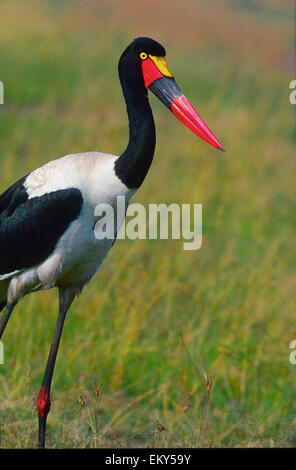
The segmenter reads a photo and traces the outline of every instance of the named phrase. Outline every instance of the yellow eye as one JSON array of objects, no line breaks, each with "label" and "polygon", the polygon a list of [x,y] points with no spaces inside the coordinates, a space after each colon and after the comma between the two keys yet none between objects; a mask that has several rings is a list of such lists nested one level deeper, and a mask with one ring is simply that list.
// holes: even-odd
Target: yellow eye
[{"label": "yellow eye", "polygon": [[145,52],[141,52],[140,54],[140,58],[143,60],[147,59],[147,54]]}]

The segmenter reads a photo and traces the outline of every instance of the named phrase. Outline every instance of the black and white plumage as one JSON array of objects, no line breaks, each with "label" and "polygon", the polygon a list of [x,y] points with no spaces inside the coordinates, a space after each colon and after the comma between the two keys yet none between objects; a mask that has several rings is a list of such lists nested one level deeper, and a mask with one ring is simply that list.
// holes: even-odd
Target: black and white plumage
[{"label": "black and white plumage", "polygon": [[114,240],[98,240],[94,233],[94,227],[99,218],[94,215],[96,206],[101,203],[115,205],[117,196],[122,195],[129,199],[135,191],[129,188],[119,180],[114,171],[114,164],[119,157],[93,152],[81,154],[69,155],[49,163],[34,171],[7,190],[0,198],[0,250],[1,254],[0,267],[0,303],[7,301],[10,304],[14,304],[27,293],[35,290],[55,287],[71,287],[72,291],[79,292],[97,271],[112,245]]},{"label": "black and white plumage", "polygon": [[147,90],[151,90],[183,123],[204,140],[220,150],[224,149],[190,104],[176,84],[165,62],[165,50],[160,44],[150,38],[138,38],[131,43],[123,53],[119,62],[119,76],[126,104],[129,121],[129,140],[126,150],[119,156],[95,152],[90,152],[71,155],[52,161],[37,169],[18,181],[0,196],[0,310],[4,310],[0,322],[0,339],[15,305],[24,295],[37,290],[58,287],[60,304],[58,318],[37,404],[39,419],[39,446],[45,446],[46,421],[50,406],[50,388],[58,349],[66,314],[74,298],[99,269],[116,238],[97,239],[94,229],[99,217],[95,215],[95,209],[100,204],[116,205],[118,196],[125,196],[126,206],[142,183],[151,165],[155,148],[155,127]]}]

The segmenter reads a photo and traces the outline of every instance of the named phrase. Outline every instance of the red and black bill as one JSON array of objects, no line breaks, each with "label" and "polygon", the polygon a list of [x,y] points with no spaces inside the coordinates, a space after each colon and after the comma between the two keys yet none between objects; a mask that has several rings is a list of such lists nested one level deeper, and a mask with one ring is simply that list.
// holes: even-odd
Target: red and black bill
[{"label": "red and black bill", "polygon": [[147,88],[153,92],[184,125],[209,144],[218,149],[224,151],[224,148],[212,132],[207,126],[204,121],[185,96],[182,91],[176,83],[172,75],[166,67],[167,66],[163,58],[159,65],[161,66],[157,67],[159,60],[151,56],[147,60],[143,61],[142,66],[144,80]]}]

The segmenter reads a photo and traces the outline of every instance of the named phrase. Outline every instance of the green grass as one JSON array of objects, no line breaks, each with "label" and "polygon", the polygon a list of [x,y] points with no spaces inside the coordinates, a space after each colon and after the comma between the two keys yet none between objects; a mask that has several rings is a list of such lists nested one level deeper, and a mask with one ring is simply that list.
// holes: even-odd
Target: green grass
[{"label": "green grass", "polygon": [[[227,151],[224,155],[207,146],[177,122],[155,98],[151,96],[157,127],[157,151],[150,173],[134,200],[145,204],[156,202],[203,203],[203,247],[197,252],[183,251],[181,241],[121,240],[115,244],[101,271],[89,284],[68,315],[53,381],[52,406],[48,421],[48,447],[128,446],[295,446],[295,367],[289,363],[289,344],[295,337],[295,304],[293,300],[295,247],[295,167],[292,157],[295,150],[293,108],[289,101],[289,83],[294,77],[285,64],[291,53],[292,20],[280,1],[261,2],[260,12],[234,7],[233,2],[200,2],[198,9],[192,0],[185,2],[181,13],[178,2],[172,2],[163,28],[160,20],[168,7],[168,0],[162,2],[158,18],[154,18],[149,8],[135,6],[128,11],[111,0],[78,2],[43,2],[30,0],[23,7],[21,2],[0,1],[0,17],[5,18],[0,33],[1,79],[5,85],[5,103],[0,109],[1,191],[20,177],[42,164],[63,154],[96,149],[119,154],[127,142],[127,124],[124,105],[117,77],[117,60],[126,43],[139,34],[154,36],[167,45],[169,65],[183,90],[221,140]],[[0,367],[1,447],[31,447],[35,445],[37,428],[35,403],[51,339],[57,311],[57,294],[54,290],[29,296],[17,306],[4,337],[5,364]],[[214,374],[213,382],[207,386],[203,371],[208,379]]]}]

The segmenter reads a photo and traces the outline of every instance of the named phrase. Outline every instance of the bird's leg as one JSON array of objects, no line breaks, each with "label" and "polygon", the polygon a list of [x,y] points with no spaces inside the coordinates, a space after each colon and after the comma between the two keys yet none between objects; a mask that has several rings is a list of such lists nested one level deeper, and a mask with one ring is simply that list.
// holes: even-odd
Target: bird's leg
[{"label": "bird's leg", "polygon": [[10,317],[15,305],[16,304],[7,304],[0,320],[0,339],[1,339],[5,329]]},{"label": "bird's leg", "polygon": [[39,429],[38,446],[42,448],[45,446],[46,424],[47,418],[50,408],[50,391],[52,378],[57,355],[66,314],[74,298],[75,294],[71,289],[65,289],[59,288],[59,311],[57,321],[54,332],[52,344],[50,350],[42,383],[37,400],[37,410],[39,417]]}]

